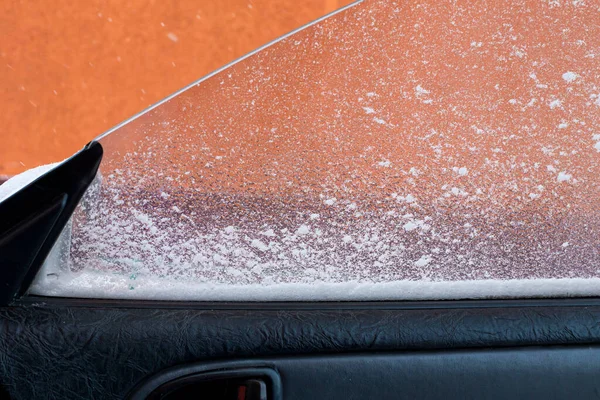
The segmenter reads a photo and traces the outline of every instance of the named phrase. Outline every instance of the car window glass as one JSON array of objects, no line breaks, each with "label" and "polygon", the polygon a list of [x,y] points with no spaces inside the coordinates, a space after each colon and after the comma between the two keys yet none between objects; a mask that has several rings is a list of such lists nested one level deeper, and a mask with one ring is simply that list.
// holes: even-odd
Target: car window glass
[{"label": "car window glass", "polygon": [[599,79],[600,20],[590,3],[534,2],[493,4],[366,1],[290,36],[208,78],[100,139],[106,152],[98,176],[65,232],[61,251],[57,249],[34,285],[34,294],[210,300],[404,299],[581,295],[598,294],[600,259],[600,94]]}]

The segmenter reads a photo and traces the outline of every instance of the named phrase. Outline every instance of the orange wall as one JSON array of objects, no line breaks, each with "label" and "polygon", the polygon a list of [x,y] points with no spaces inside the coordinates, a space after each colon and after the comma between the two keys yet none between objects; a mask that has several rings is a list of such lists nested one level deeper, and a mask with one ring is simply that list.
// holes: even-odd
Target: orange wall
[{"label": "orange wall", "polygon": [[77,1],[63,0],[43,1],[25,0],[20,2],[4,1],[0,5],[0,174],[16,174],[26,169],[68,157],[97,135],[200,77],[291,30],[351,2],[347,0],[183,0],[173,1],[141,0],[97,0]]}]

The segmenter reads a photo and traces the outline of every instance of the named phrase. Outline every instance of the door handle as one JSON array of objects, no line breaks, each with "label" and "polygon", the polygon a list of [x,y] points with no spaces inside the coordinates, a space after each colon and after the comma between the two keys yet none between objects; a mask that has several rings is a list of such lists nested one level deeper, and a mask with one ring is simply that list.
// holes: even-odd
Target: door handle
[{"label": "door handle", "polygon": [[236,400],[269,400],[268,397],[267,385],[264,380],[256,379],[251,379],[244,382],[237,387],[237,396]]},{"label": "door handle", "polygon": [[269,367],[199,370],[193,365],[178,368],[174,370],[168,370],[151,378],[134,392],[130,397],[131,400],[255,400],[281,400],[281,384],[279,374]]}]

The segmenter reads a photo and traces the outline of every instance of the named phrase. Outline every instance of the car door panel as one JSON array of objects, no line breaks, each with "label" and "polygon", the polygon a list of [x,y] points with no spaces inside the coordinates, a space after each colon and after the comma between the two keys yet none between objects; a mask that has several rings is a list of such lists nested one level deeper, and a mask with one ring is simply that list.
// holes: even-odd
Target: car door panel
[{"label": "car door panel", "polygon": [[[404,352],[441,352],[463,349],[492,349],[539,346],[584,346],[600,343],[600,307],[594,299],[573,300],[489,301],[407,303],[235,304],[121,302],[33,298],[14,306],[1,308],[1,382],[14,399],[51,398],[123,398],[146,379],[162,370],[190,363],[285,357],[285,368],[316,369],[320,378],[311,378],[315,389],[312,398],[327,398],[318,385],[337,380],[341,371],[362,375],[365,364],[378,363],[377,352],[396,352],[398,368],[412,364]],[[493,375],[514,361],[515,370],[526,369],[528,353],[508,352],[500,364],[491,357],[474,355],[474,359],[457,355],[460,362],[444,362],[438,365],[419,357],[421,379],[425,378],[436,370],[452,375],[471,362]],[[555,374],[570,373],[574,356],[562,353],[547,359]],[[359,362],[344,361],[334,367],[324,358],[307,361],[302,356],[346,355],[362,354]],[[299,382],[294,375],[282,375],[282,390],[292,390],[287,382]],[[532,352],[529,361],[532,367],[539,368],[540,353]],[[377,388],[391,377],[375,380],[364,378]],[[369,393],[358,390],[355,398],[371,398]],[[587,357],[581,360],[590,369],[597,368]],[[586,347],[579,347],[578,354],[587,352]],[[597,350],[589,349],[589,356],[596,354]],[[557,399],[563,392],[555,392]]]}]

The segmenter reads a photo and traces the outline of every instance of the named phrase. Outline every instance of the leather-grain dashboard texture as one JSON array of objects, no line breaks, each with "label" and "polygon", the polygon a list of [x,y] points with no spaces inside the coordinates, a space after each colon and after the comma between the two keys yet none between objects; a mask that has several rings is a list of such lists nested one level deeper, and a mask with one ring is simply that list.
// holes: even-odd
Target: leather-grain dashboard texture
[{"label": "leather-grain dashboard texture", "polygon": [[[286,356],[293,364],[294,357],[314,355],[341,355],[435,351],[440,352],[462,349],[484,349],[550,346],[584,346],[600,344],[600,305],[568,302],[536,303],[463,303],[458,302],[428,307],[390,306],[385,303],[362,304],[356,307],[329,303],[304,307],[286,306],[219,307],[196,305],[189,306],[125,303],[118,304],[76,301],[39,301],[0,309],[0,383],[13,399],[123,399],[137,385],[149,376],[167,368],[194,362],[239,360]],[[571,365],[560,363],[560,358],[552,361],[556,372]],[[328,376],[325,362],[323,380],[336,378]],[[494,359],[488,357],[490,369]],[[476,361],[486,364],[485,357]]]}]

